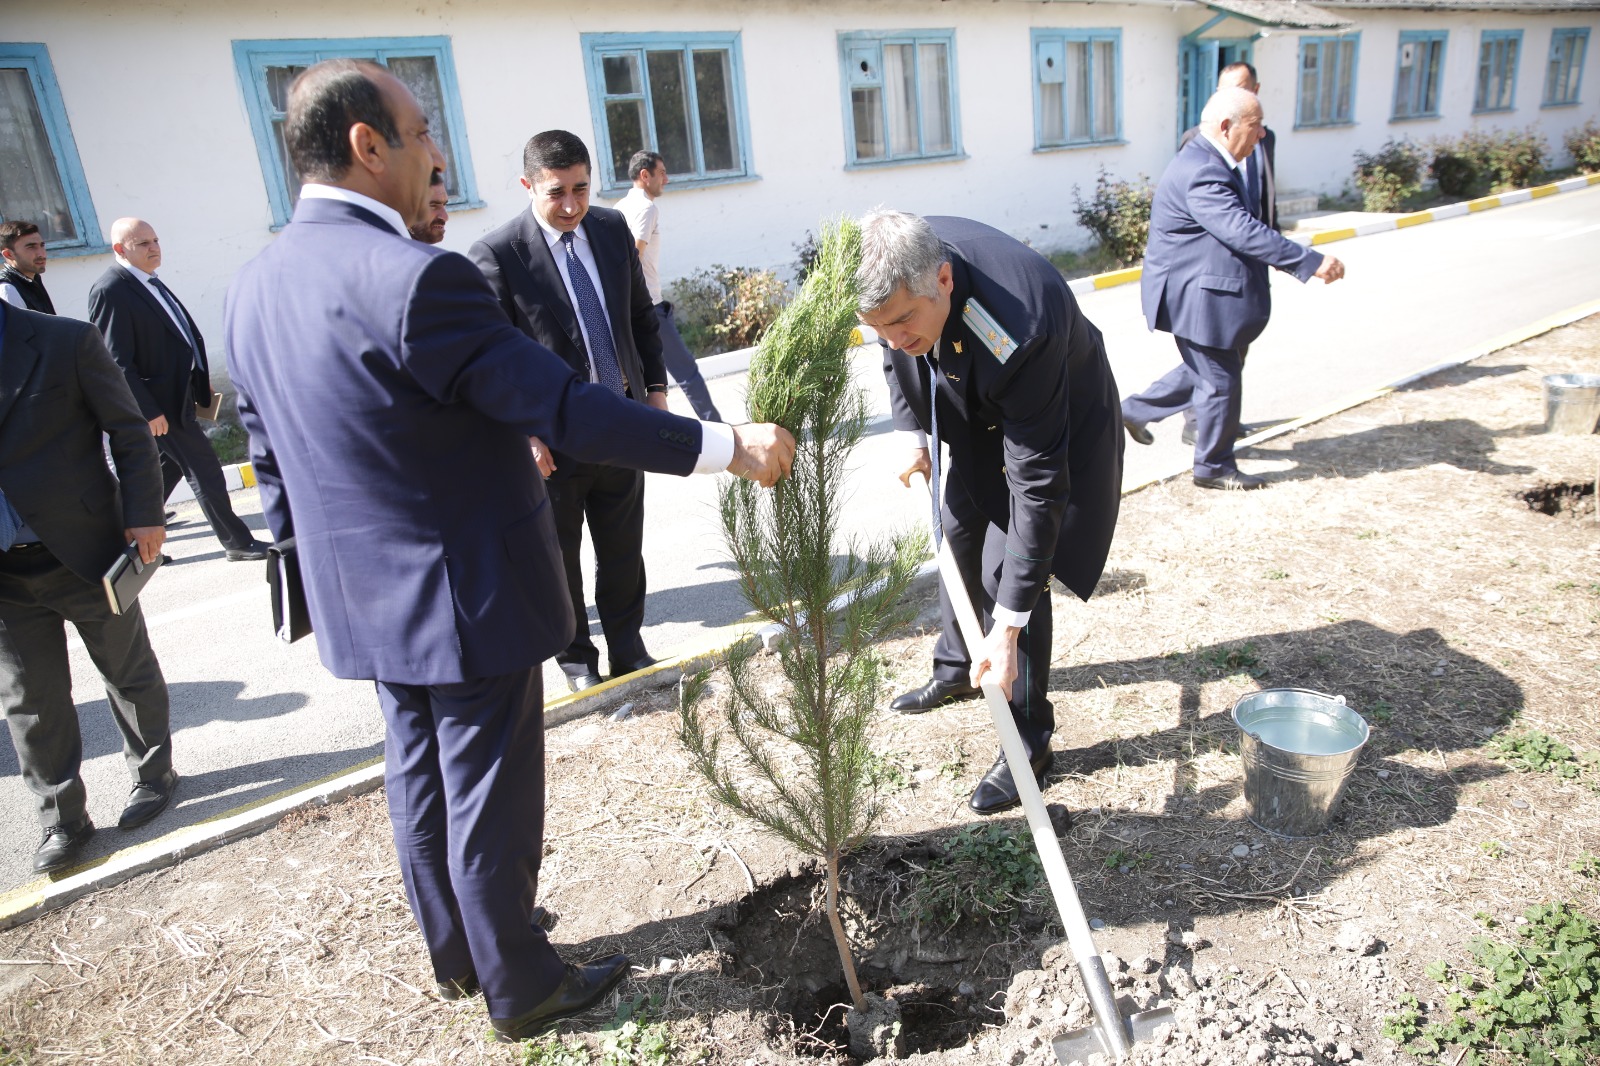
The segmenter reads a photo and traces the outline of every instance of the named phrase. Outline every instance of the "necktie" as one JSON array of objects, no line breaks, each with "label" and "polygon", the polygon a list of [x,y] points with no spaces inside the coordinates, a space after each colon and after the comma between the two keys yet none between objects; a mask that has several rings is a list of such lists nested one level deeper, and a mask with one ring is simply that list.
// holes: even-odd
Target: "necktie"
[{"label": "necktie", "polygon": [[17,535],[22,528],[23,522],[20,515],[1,490],[0,493],[0,551],[8,551],[13,545]]},{"label": "necktie", "polygon": [[937,383],[938,375],[932,350],[925,358],[928,368],[930,412],[930,445],[932,521],[935,549],[942,543],[942,529],[941,456],[937,410]]},{"label": "necktie", "polygon": [[171,310],[181,331],[193,352],[198,352],[198,347],[188,325],[188,320],[176,298],[158,277],[150,275],[151,285],[156,289]]},{"label": "necktie", "polygon": [[1246,159],[1245,164],[1245,181],[1247,193],[1247,206],[1253,216],[1261,218],[1261,179],[1258,158],[1261,150],[1258,145]]},{"label": "necktie", "polygon": [[598,383],[620,396],[624,394],[624,385],[611,332],[590,276],[575,252],[575,235],[569,231],[560,237],[565,252],[571,286],[578,303],[590,348],[590,356]]}]

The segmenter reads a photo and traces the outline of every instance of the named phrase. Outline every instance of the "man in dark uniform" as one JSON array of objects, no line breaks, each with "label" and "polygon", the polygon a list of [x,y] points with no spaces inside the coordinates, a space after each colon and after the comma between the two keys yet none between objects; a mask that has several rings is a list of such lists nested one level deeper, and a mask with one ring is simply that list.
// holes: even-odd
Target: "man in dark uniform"
[{"label": "man in dark uniform", "polygon": [[[1118,394],[1099,330],[1082,314],[1059,272],[1037,253],[993,228],[969,220],[877,211],[862,221],[862,262],[858,271],[860,318],[882,338],[895,427],[922,437],[902,481],[919,471],[941,481],[931,459],[941,442],[950,448],[940,523],[989,635],[970,655],[955,627],[947,590],[940,586],[944,628],[935,649],[933,681],[891,705],[912,714],[973,694],[988,675],[1006,694],[1040,784],[1049,768],[1054,717],[1047,695],[1053,623],[1047,582],[1052,574],[1080,598],[1089,598],[1105,565],[1120,503],[1123,446]],[[968,804],[979,814],[997,813],[1018,803],[1016,788],[1002,754],[977,786]]]}]

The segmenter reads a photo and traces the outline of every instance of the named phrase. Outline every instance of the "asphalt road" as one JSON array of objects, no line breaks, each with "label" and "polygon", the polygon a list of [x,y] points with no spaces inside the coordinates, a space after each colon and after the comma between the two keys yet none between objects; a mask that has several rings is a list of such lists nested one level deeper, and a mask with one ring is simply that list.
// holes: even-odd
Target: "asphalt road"
[{"label": "asphalt road", "polygon": [[[167,546],[175,561],[141,596],[151,635],[171,690],[176,764],[183,777],[174,806],[149,826],[127,834],[114,828],[130,784],[98,677],[76,635],[69,636],[91,817],[102,829],[85,853],[92,858],[330,776],[382,753],[382,724],[370,683],[335,680],[318,664],[313,640],[286,647],[271,637],[262,563],[228,563],[193,502],[182,505]],[[1323,247],[1347,262],[1348,278],[1332,287],[1274,275],[1274,321],[1249,356],[1243,414],[1247,422],[1287,419],[1457,357],[1486,341],[1600,297],[1600,190],[1599,186],[1487,212]],[[707,639],[708,630],[738,619],[745,610],[721,548],[715,511],[716,478],[650,477],[647,493],[648,645],[658,657]],[[871,351],[856,358],[857,377],[875,403],[874,431],[857,451],[848,529],[865,537],[926,522],[927,495],[902,489],[895,477],[905,447],[889,430],[881,372]],[[1172,366],[1177,356],[1169,336],[1146,332],[1138,308],[1137,284],[1085,296],[1081,306],[1102,331],[1124,394],[1137,390]],[[0,890],[31,881],[31,856],[40,839],[12,747],[0,744],[0,809],[9,827],[0,839]],[[1154,426],[1156,445],[1128,447],[1128,483],[1187,470],[1189,453],[1178,441],[1179,421]],[[731,421],[742,414],[743,378],[733,377],[710,383],[723,414]],[[234,507],[257,529],[265,528],[253,489],[234,493]],[[547,666],[547,690],[558,695],[559,673]],[[1270,474],[1270,466],[1245,460],[1245,469]],[[674,409],[689,413],[675,393]]]}]

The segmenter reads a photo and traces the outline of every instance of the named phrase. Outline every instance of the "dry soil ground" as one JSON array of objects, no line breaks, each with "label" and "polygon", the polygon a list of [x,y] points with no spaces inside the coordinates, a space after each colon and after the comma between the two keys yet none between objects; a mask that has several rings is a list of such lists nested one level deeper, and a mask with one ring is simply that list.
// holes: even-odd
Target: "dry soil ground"
[{"label": "dry soil ground", "polygon": [[[1570,866],[1600,849],[1598,777],[1521,773],[1490,755],[1490,738],[1537,729],[1583,752],[1600,749],[1600,533],[1593,504],[1600,438],[1545,435],[1539,378],[1552,371],[1600,371],[1600,317],[1540,337],[1253,449],[1244,464],[1275,481],[1265,493],[1200,492],[1183,478],[1128,497],[1106,578],[1089,605],[1057,598],[1057,760],[1045,798],[1073,812],[1063,845],[1102,945],[1130,996],[1177,1000],[1187,1025],[1163,1062],[1391,1061],[1401,1057],[1378,1030],[1404,992],[1437,998],[1423,966],[1463,955],[1482,911],[1508,924],[1530,904],[1564,899],[1599,917],[1594,882]],[[493,1044],[481,1001],[439,1002],[402,893],[380,794],[294,815],[274,831],[107,891],[0,936],[0,1063],[583,1063],[609,1042],[642,1062],[842,1062],[838,960],[819,912],[816,867],[714,806],[686,767],[670,690],[635,700],[630,717],[592,716],[549,731],[549,816],[540,900],[559,916],[552,936],[570,958],[626,949],[635,966],[619,997],[534,1046]],[[924,1063],[1054,1062],[1047,1039],[1087,1020],[1046,896],[1019,889],[991,922],[941,919],[928,887],[1002,888],[1020,818],[975,819],[963,801],[995,750],[985,710],[975,701],[911,719],[886,713],[875,724],[885,820],[847,868],[846,910],[867,985],[904,1003],[907,1051]],[[1311,841],[1273,838],[1248,822],[1230,705],[1245,692],[1278,685],[1343,694],[1373,728],[1335,825]],[[882,647],[898,686],[924,680],[935,607],[924,590],[918,626]],[[622,1009],[643,997],[655,1025],[606,1034]],[[948,874],[965,852],[980,858],[963,879]]]}]

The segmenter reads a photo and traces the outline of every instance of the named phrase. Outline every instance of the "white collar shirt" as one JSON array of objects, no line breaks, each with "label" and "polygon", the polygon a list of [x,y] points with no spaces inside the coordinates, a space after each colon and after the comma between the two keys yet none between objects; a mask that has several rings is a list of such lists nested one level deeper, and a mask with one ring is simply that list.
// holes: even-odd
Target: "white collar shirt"
[{"label": "white collar shirt", "polygon": [[[593,344],[576,294],[573,289],[567,254],[562,241],[563,234],[547,224],[530,206],[530,211],[544,236],[568,295],[569,304],[577,320],[587,351],[593,352]],[[610,323],[609,312],[590,243],[581,224],[573,232],[574,254],[587,273],[606,322]],[[599,381],[592,357],[589,361],[589,381]]]},{"label": "white collar shirt", "polygon": [[300,199],[326,199],[339,201],[361,207],[376,215],[405,239],[412,239],[405,222],[394,208],[364,194],[346,188],[316,183],[306,183],[301,187]]}]

